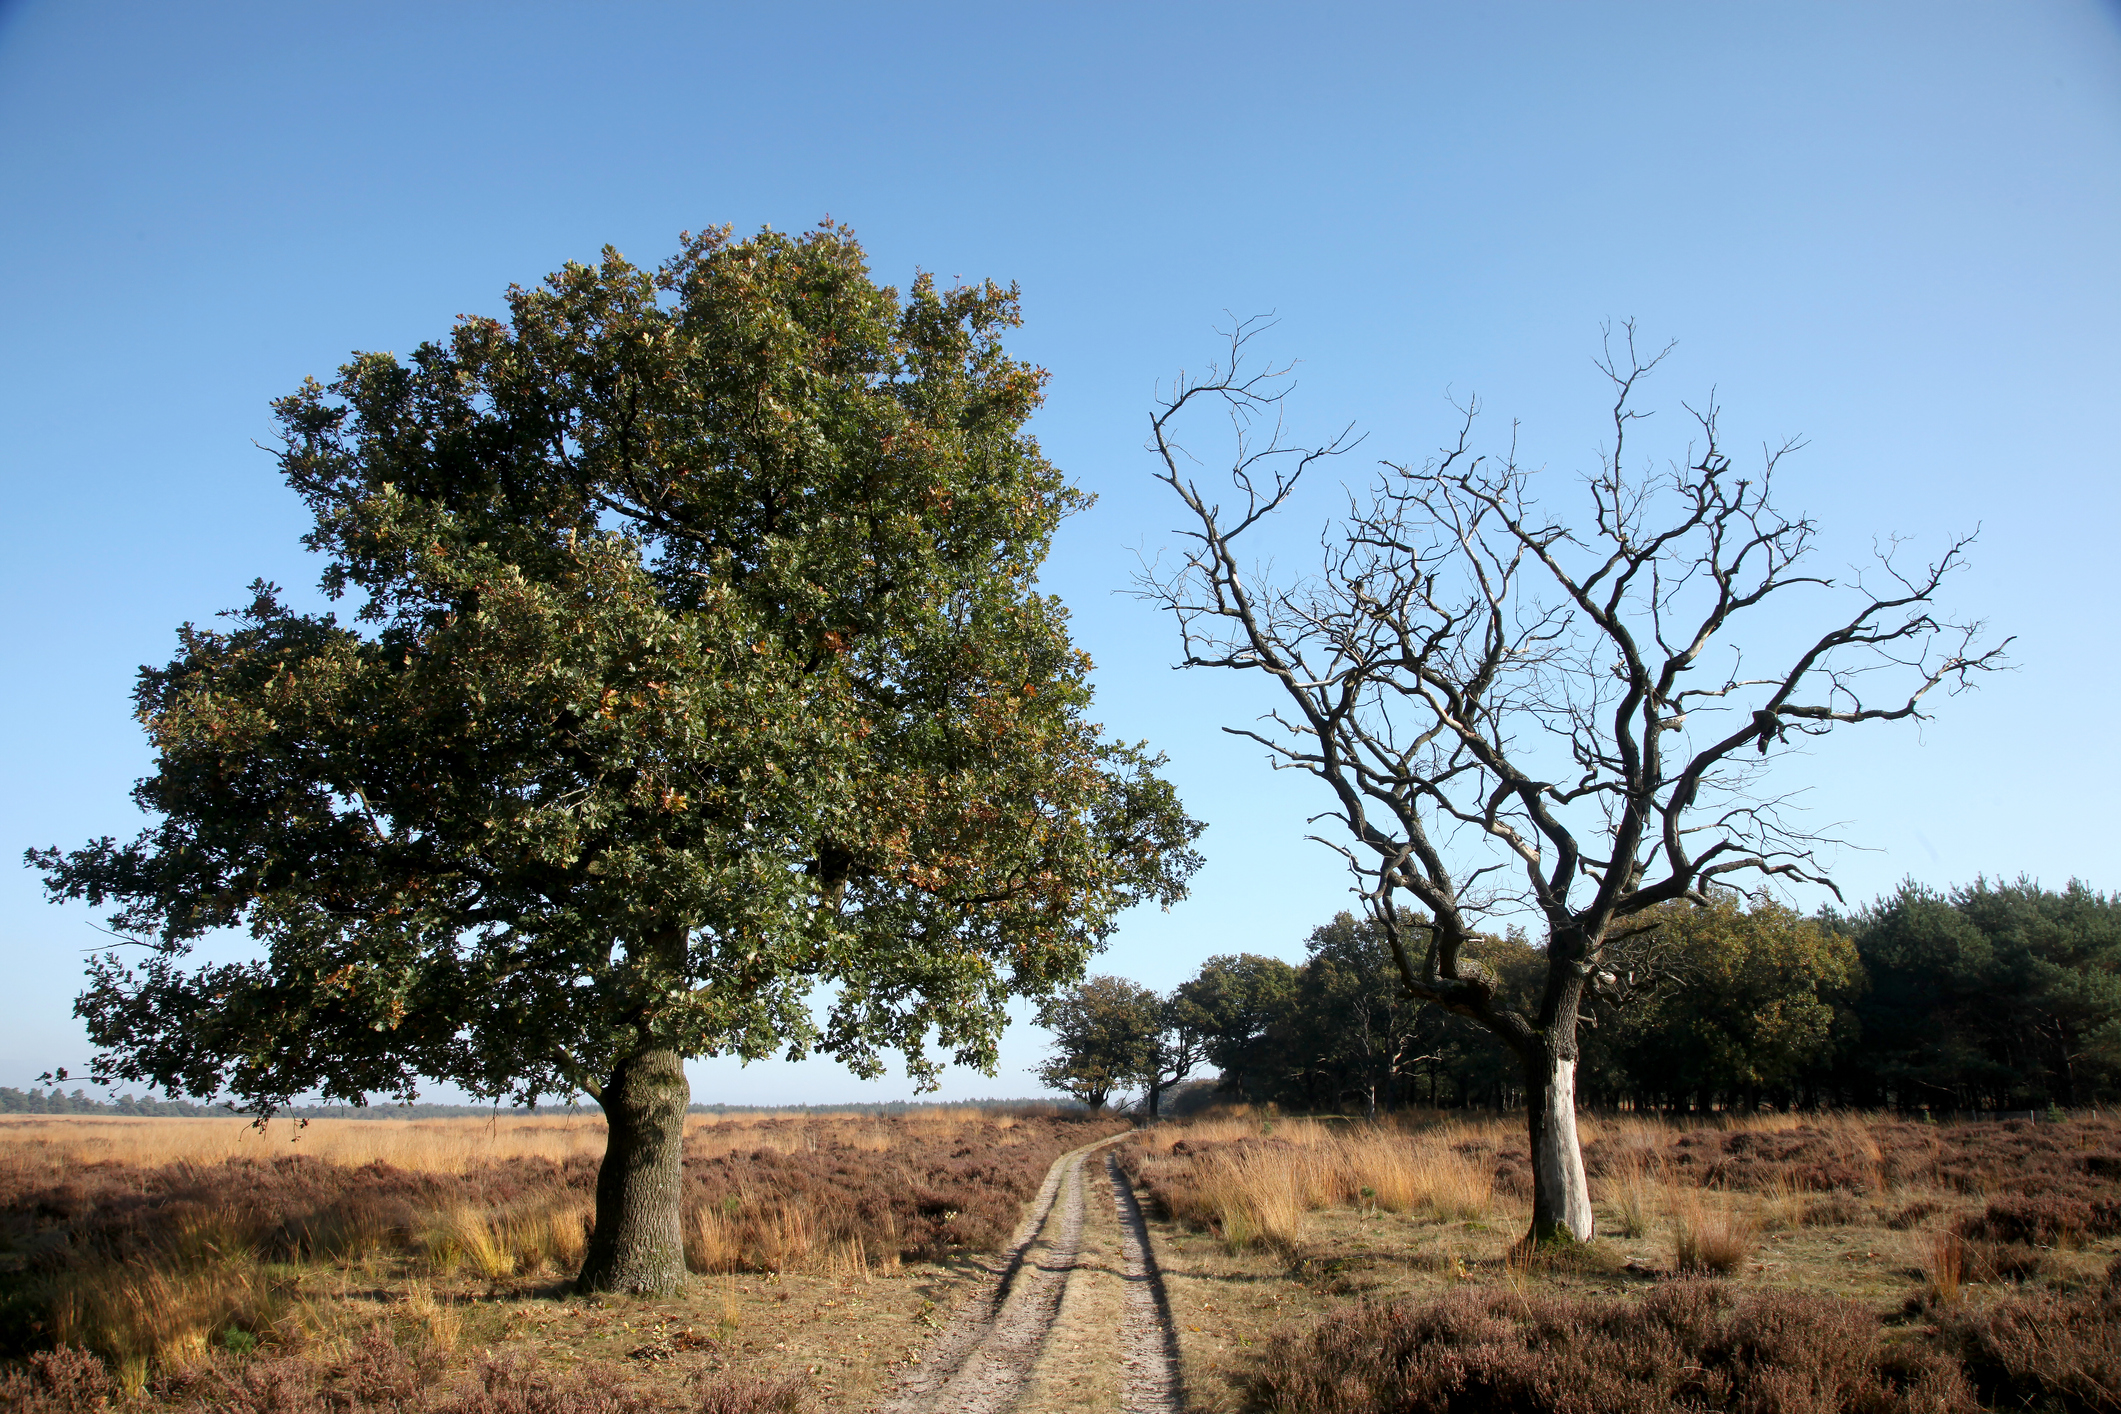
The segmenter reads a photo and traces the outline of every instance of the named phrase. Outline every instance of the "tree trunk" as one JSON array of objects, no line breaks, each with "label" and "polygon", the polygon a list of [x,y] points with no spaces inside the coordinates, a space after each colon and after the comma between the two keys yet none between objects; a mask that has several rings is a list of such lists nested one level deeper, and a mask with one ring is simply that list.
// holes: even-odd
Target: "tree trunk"
[{"label": "tree trunk", "polygon": [[1161,1084],[1152,1082],[1148,1088],[1147,1102],[1148,1117],[1152,1122],[1159,1118],[1160,1097],[1162,1089]]},{"label": "tree trunk", "polygon": [[1526,1059],[1527,1103],[1534,1183],[1531,1241],[1539,1245],[1562,1240],[1590,1241],[1594,1235],[1594,1220],[1576,1125],[1575,1086],[1576,1058],[1559,1054],[1551,1038],[1538,1045]]},{"label": "tree trunk", "polygon": [[678,1291],[686,1280],[681,1211],[683,1130],[690,1090],[679,1055],[670,1050],[650,1050],[621,1060],[599,1098],[607,1120],[607,1148],[597,1178],[595,1226],[577,1285],[579,1290],[664,1295]]}]

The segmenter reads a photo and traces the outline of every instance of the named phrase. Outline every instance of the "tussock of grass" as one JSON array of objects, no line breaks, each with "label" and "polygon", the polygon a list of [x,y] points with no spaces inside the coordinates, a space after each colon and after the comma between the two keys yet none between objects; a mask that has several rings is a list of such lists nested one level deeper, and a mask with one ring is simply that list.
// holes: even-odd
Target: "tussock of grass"
[{"label": "tussock of grass", "polygon": [[239,1256],[220,1263],[193,1267],[157,1267],[139,1263],[102,1265],[68,1273],[59,1281],[49,1308],[51,1335],[57,1345],[86,1347],[104,1358],[127,1393],[140,1391],[152,1372],[190,1369],[207,1360],[217,1337],[230,1330],[256,1332],[272,1329],[282,1306],[256,1262]]},{"label": "tussock of grass", "polygon": [[1692,1275],[1729,1275],[1742,1267],[1757,1243],[1758,1227],[1752,1214],[1727,1206],[1711,1205],[1698,1190],[1683,1190],[1672,1194],[1671,1207],[1675,1270]]},{"label": "tussock of grass", "polygon": [[1958,1232],[1947,1229],[1926,1234],[1927,1239],[1918,1247],[1917,1264],[1927,1284],[1926,1296],[1932,1304],[1949,1305],[1959,1300],[1963,1280],[1966,1274],[1966,1257],[1964,1240]]},{"label": "tussock of grass", "polygon": [[1643,1236],[1650,1231],[1661,1203],[1661,1181],[1652,1158],[1642,1153],[1624,1155],[1598,1182],[1601,1195],[1617,1216],[1620,1235],[1632,1238]]}]

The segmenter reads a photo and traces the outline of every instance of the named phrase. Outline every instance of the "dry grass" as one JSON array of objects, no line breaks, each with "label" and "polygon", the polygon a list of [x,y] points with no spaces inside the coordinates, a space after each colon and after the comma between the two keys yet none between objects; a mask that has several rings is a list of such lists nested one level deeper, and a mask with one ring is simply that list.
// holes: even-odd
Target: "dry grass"
[{"label": "dry grass", "polygon": [[55,1345],[88,1348],[103,1356],[125,1392],[137,1393],[151,1374],[187,1370],[207,1361],[216,1342],[234,1330],[250,1335],[275,1327],[283,1307],[265,1274],[252,1261],[237,1257],[199,1269],[163,1269],[137,1265],[98,1267],[60,1285],[49,1305],[50,1333]]},{"label": "dry grass", "polygon": [[[598,1158],[604,1148],[604,1125],[600,1116],[530,1116],[501,1114],[492,1119],[372,1120],[276,1120],[262,1127],[242,1118],[137,1118],[78,1116],[0,1116],[0,1146],[8,1151],[8,1165],[41,1170],[55,1177],[68,1170],[101,1163],[153,1169],[174,1164],[216,1165],[232,1160],[268,1161],[291,1153],[347,1167],[379,1163],[410,1172],[463,1175],[508,1159],[540,1159],[561,1164],[574,1157]],[[688,1123],[688,1135],[704,1126]]]},{"label": "dry grass", "polygon": [[[400,1343],[445,1363],[470,1346],[467,1292],[555,1293],[580,1265],[592,1221],[596,1160],[583,1122],[345,1121],[335,1131],[316,1124],[293,1143],[212,1120],[119,1121],[40,1117],[34,1142],[0,1149],[0,1357],[19,1357],[55,1342],[94,1351],[126,1392],[154,1387],[234,1356],[341,1358],[378,1318]],[[685,1164],[687,1264],[701,1273],[810,1273],[828,1283],[863,1283],[914,1258],[989,1250],[1006,1237],[1054,1156],[1122,1125],[1120,1121],[955,1109],[893,1117],[713,1120],[689,1124]],[[724,1344],[736,1337],[733,1295],[706,1322]],[[118,1152],[156,1156],[152,1167],[119,1161]]]},{"label": "dry grass", "polygon": [[[1876,1116],[1726,1115],[1685,1123],[1628,1115],[1582,1122],[1600,1240],[1547,1261],[1519,1248],[1531,1180],[1521,1121],[1423,1116],[1371,1127],[1222,1115],[1192,1126],[1178,1121],[1127,1142],[1126,1159],[1171,1219],[1158,1225],[1190,1389],[1205,1409],[1400,1409],[1664,1408],[1695,1403],[1822,1414],[1845,1406],[1801,1389],[1817,1361],[1864,1410],[1999,1407],[2121,1411],[2121,1292],[2099,1285],[2121,1249],[2121,1121],[2092,1114],[2054,1123],[1923,1124]],[[1386,1203],[1386,1185],[1317,1184],[1299,1242],[1233,1248],[1198,1198],[1210,1169],[1233,1170],[1280,1147],[1288,1162],[1373,1146],[1416,1159],[1446,1153],[1481,1174],[1488,1198],[1470,1217],[1445,1217],[1438,1202]],[[1715,1343],[1680,1363],[1621,1360],[1622,1348],[1688,1349],[1697,1336],[1629,1322],[1657,1293],[1689,1285],[1729,1292],[1713,1312],[1716,1329],[1778,1331],[1786,1352],[1739,1369]],[[1405,1393],[1429,1377],[1393,1370],[1362,1394],[1365,1355],[1308,1343],[1324,1321],[1355,1320],[1354,1308],[1386,1311],[1415,1363],[1465,1382],[1430,1399]],[[1517,1335],[1550,1318],[1586,1334],[1511,1355]],[[1719,1384],[1677,1397],[1657,1381],[1696,1376]],[[1354,1346],[1390,1332],[1350,1326]],[[1616,1367],[1595,1351],[1608,1327]],[[1285,1360],[1278,1382],[1260,1380],[1273,1360]]]},{"label": "dry grass", "polygon": [[1742,1209],[1709,1201],[1699,1189],[1674,1191],[1670,1196],[1675,1271],[1690,1275],[1728,1275],[1738,1270],[1752,1253],[1757,1240],[1759,1226],[1755,1215]]},{"label": "dry grass", "polygon": [[1603,1198],[1615,1215],[1620,1235],[1632,1238],[1648,1234],[1661,1200],[1662,1182],[1653,1158],[1635,1153],[1616,1163],[1600,1180]]},{"label": "dry grass", "polygon": [[1959,1300],[1966,1269],[1964,1240],[1956,1230],[1944,1229],[1926,1234],[1917,1249],[1916,1265],[1927,1283],[1926,1297],[1931,1305],[1949,1305]]},{"label": "dry grass", "polygon": [[[606,1131],[600,1114],[526,1114],[501,1112],[489,1119],[277,1119],[262,1127],[240,1117],[144,1118],[88,1116],[0,1116],[0,1146],[9,1167],[58,1178],[70,1170],[103,1163],[150,1169],[176,1164],[216,1165],[232,1160],[267,1161],[293,1154],[350,1168],[379,1163],[411,1173],[465,1175],[509,1160],[532,1159],[556,1163],[601,1158]],[[966,1107],[940,1107],[896,1116],[829,1115],[792,1119],[769,1115],[690,1115],[686,1120],[687,1154],[704,1157],[765,1151],[796,1155],[841,1146],[872,1153],[949,1137],[969,1125],[991,1125],[1004,1140],[1015,1119]]]},{"label": "dry grass", "polygon": [[1128,1143],[1128,1168],[1169,1217],[1218,1233],[1234,1250],[1259,1243],[1291,1254],[1300,1248],[1308,1214],[1327,1207],[1342,1206],[1396,1213],[1423,1213],[1445,1221],[1481,1219],[1494,1207],[1493,1182],[1481,1163],[1462,1151],[1455,1136],[1444,1132],[1410,1135],[1392,1125],[1332,1125],[1306,1119],[1263,1124],[1248,1117],[1222,1116],[1189,1125],[1150,1130]]}]

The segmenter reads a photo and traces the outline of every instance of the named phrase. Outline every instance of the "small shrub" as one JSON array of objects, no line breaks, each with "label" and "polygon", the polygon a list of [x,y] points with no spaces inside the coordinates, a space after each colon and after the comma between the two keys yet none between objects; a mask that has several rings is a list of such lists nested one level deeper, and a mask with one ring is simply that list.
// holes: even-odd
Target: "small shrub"
[{"label": "small shrub", "polygon": [[700,1414],[799,1414],[807,1405],[804,1385],[798,1380],[775,1381],[747,1378],[728,1378],[708,1386],[700,1395],[695,1406]]},{"label": "small shrub", "polygon": [[380,1324],[365,1332],[354,1344],[340,1371],[340,1392],[355,1410],[365,1406],[393,1409],[417,1409],[422,1390],[434,1384],[442,1368],[439,1352],[429,1345],[412,1352],[402,1348]]},{"label": "small shrub", "polygon": [[1801,1213],[1801,1223],[1805,1226],[1844,1226],[1861,1221],[1867,1214],[1867,1210],[1847,1195],[1835,1193],[1807,1201]]},{"label": "small shrub", "polygon": [[2087,1236],[2105,1236],[2121,1228],[2121,1204],[2111,1199],[2091,1199],[2073,1195],[2044,1193],[2037,1196],[2016,1196],[1992,1200],[1981,1214],[1965,1221],[1962,1228],[1969,1237],[2039,1246],[2081,1247]]},{"label": "small shrub", "polygon": [[1967,1280],[1988,1283],[2020,1284],[2049,1272],[2053,1265],[2050,1253],[2023,1243],[1965,1239],[1962,1245],[1965,1276]]}]

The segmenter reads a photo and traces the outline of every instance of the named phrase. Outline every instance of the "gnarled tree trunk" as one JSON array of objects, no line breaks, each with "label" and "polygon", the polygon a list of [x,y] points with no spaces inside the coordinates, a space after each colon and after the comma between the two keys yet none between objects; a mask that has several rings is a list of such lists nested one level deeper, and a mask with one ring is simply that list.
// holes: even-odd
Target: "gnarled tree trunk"
[{"label": "gnarled tree trunk", "polygon": [[1550,1036],[1535,1044],[1524,1058],[1534,1190],[1530,1241],[1539,1244],[1568,1240],[1589,1241],[1594,1237],[1594,1220],[1576,1124],[1575,1078],[1577,1061],[1574,1044],[1562,1045]]},{"label": "gnarled tree trunk", "polygon": [[597,1180],[595,1227],[577,1284],[580,1290],[659,1295],[676,1292],[686,1280],[681,1211],[683,1130],[690,1088],[677,1052],[655,1049],[621,1059],[599,1098],[607,1120],[607,1147]]}]

